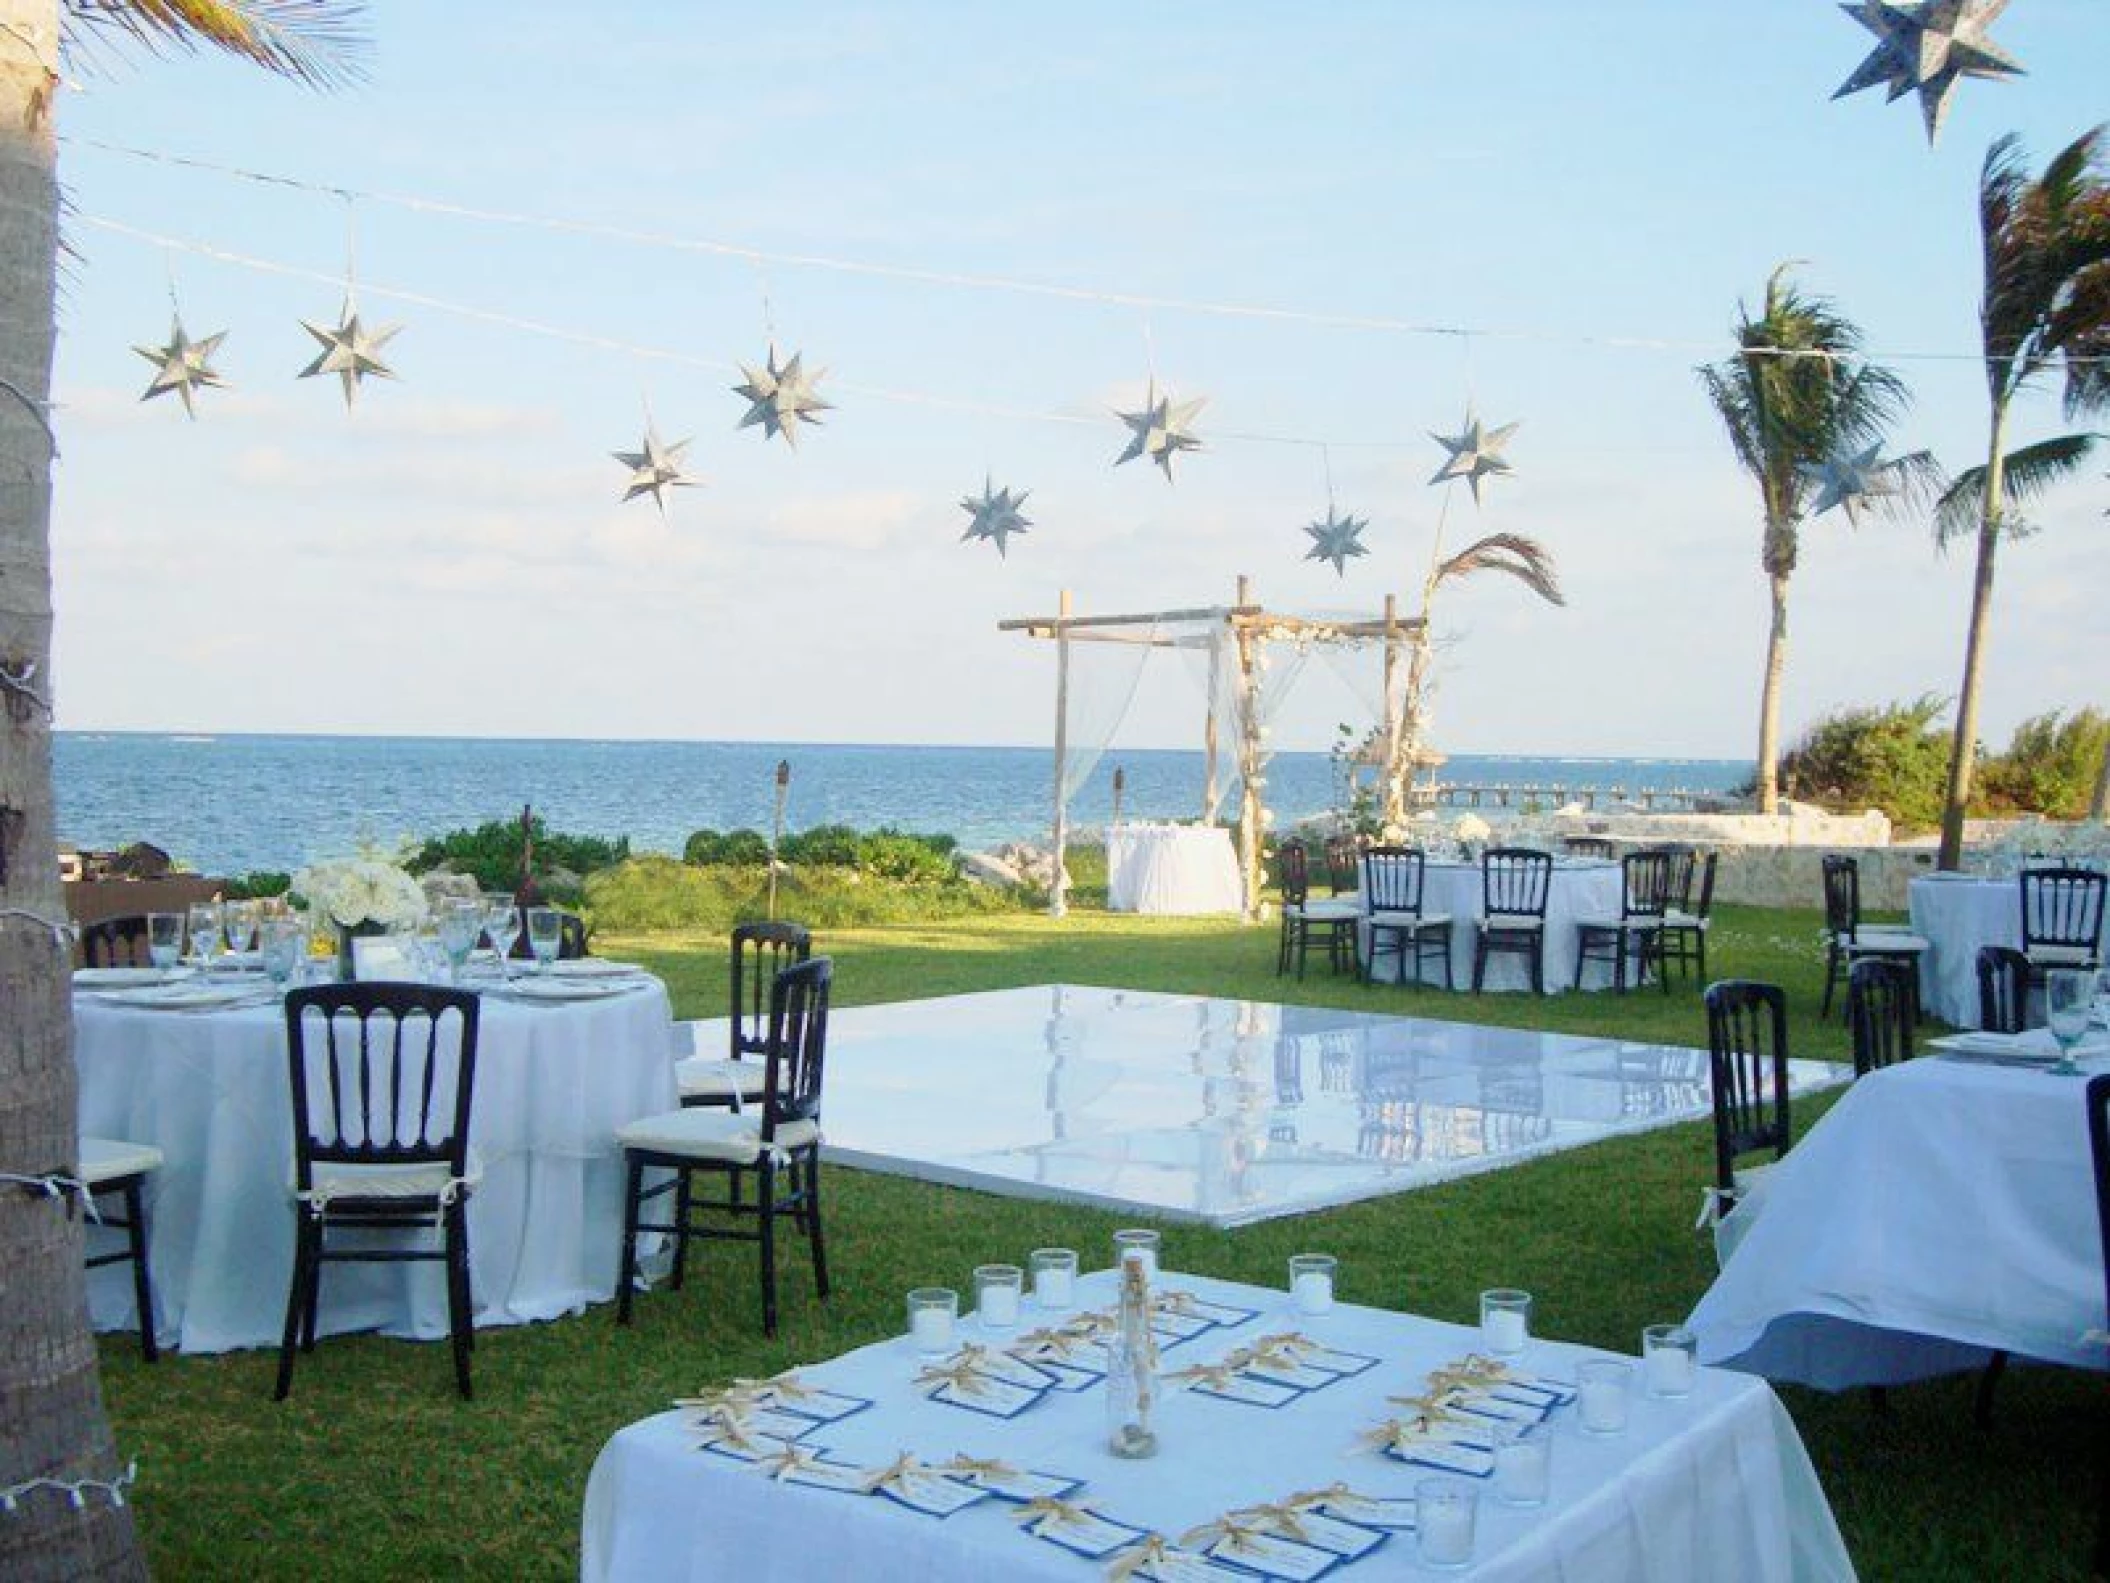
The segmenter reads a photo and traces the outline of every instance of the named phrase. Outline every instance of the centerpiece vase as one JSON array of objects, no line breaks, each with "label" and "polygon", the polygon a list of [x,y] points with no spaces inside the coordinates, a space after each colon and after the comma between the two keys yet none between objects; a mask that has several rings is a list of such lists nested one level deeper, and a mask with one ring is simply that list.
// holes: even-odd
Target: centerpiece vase
[{"label": "centerpiece vase", "polygon": [[1159,1448],[1153,1421],[1158,1392],[1156,1341],[1150,1325],[1150,1302],[1147,1279],[1141,1258],[1124,1260],[1118,1326],[1111,1346],[1106,1377],[1108,1448],[1117,1458],[1138,1459],[1153,1457]]},{"label": "centerpiece vase", "polygon": [[340,982],[353,982],[356,977],[353,943],[355,939],[380,937],[387,932],[383,924],[369,919],[355,924],[338,926],[337,976]]}]

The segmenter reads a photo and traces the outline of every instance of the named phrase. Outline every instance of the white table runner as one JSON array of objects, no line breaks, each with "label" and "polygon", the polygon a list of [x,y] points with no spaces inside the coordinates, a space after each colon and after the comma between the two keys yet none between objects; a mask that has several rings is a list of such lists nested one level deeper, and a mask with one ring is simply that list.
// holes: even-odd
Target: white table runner
[{"label": "white table runner", "polygon": [[[1167,1281],[1212,1300],[1263,1310],[1258,1319],[1166,1350],[1167,1370],[1293,1326],[1319,1341],[1382,1358],[1381,1366],[1275,1411],[1173,1392],[1160,1410],[1161,1453],[1148,1462],[1120,1462],[1104,1451],[1103,1389],[1054,1396],[1009,1423],[921,1399],[910,1386],[917,1363],[905,1340],[885,1341],[799,1373],[805,1383],[872,1399],[872,1407],[804,1437],[837,1455],[881,1467],[907,1448],[933,1461],[961,1453],[1086,1480],[1079,1494],[1111,1518],[1175,1536],[1239,1506],[1342,1480],[1366,1494],[1407,1495],[1427,1472],[1355,1448],[1359,1431],[1400,1410],[1384,1398],[1419,1390],[1426,1373],[1479,1348],[1478,1332],[1406,1315],[1347,1306],[1316,1319],[1287,1314],[1285,1294],[1174,1274]],[[1637,1397],[1628,1434],[1607,1440],[1583,1435],[1566,1408],[1555,1426],[1550,1505],[1532,1512],[1498,1506],[1483,1487],[1474,1578],[1526,1580],[1848,1579],[1854,1572],[1794,1426],[1763,1381],[1702,1369],[1694,1397],[1675,1403]],[[1105,1568],[1021,1533],[1003,1503],[988,1500],[940,1522],[881,1499],[782,1484],[750,1465],[694,1449],[698,1436],[672,1412],[626,1427],[602,1450],[588,1485],[582,1528],[582,1577],[592,1583],[618,1580],[855,1578],[858,1583],[925,1583],[994,1578],[1096,1583]],[[1344,1580],[1420,1575],[1412,1533],[1401,1533],[1365,1559],[1328,1574]],[[1527,1368],[1564,1375],[1590,1350],[1544,1342],[1527,1354]],[[1079,1283],[1085,1304],[1112,1301],[1110,1271]],[[672,1396],[704,1382],[669,1381]]]}]

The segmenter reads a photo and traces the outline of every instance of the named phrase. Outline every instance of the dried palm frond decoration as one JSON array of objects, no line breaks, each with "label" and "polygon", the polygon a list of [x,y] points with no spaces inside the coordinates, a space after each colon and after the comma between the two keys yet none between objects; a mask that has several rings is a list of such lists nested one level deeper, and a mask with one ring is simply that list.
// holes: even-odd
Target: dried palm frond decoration
[{"label": "dried palm frond decoration", "polygon": [[1565,598],[1559,586],[1557,570],[1550,552],[1537,540],[1513,533],[1498,533],[1484,537],[1437,565],[1428,585],[1430,592],[1447,580],[1467,577],[1483,572],[1496,572],[1515,578],[1548,603],[1565,607]]}]

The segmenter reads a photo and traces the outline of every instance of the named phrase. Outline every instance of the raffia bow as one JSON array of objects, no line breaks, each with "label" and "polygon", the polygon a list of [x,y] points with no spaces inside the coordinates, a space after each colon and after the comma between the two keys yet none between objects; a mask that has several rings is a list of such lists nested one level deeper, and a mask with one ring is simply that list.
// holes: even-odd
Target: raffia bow
[{"label": "raffia bow", "polygon": [[1021,1470],[998,1459],[979,1459],[957,1454],[938,1467],[942,1472],[977,1477],[999,1479],[1018,1476]]},{"label": "raffia bow", "polygon": [[1237,1519],[1250,1519],[1261,1529],[1301,1543],[1309,1537],[1302,1519],[1303,1513],[1286,1501],[1256,1503],[1236,1510],[1229,1515]]},{"label": "raffia bow", "polygon": [[812,1448],[788,1443],[781,1451],[760,1459],[756,1465],[766,1471],[774,1481],[784,1481],[794,1474],[814,1467],[820,1460],[819,1453]]},{"label": "raffia bow", "polygon": [[1519,1378],[1505,1365],[1491,1358],[1475,1353],[1437,1372],[1456,1375],[1465,1380],[1490,1385],[1513,1382]]},{"label": "raffia bow", "polygon": [[898,1488],[914,1477],[936,1471],[908,1451],[902,1451],[892,1463],[868,1475],[865,1486],[868,1492],[890,1487]]},{"label": "raffia bow", "polygon": [[714,1437],[705,1444],[725,1444],[758,1457],[765,1452],[762,1443],[755,1438],[751,1428],[743,1418],[735,1417],[713,1419],[710,1427],[715,1431]]},{"label": "raffia bow", "polygon": [[[787,1371],[760,1383],[761,1388],[779,1400],[789,1403],[815,1400],[826,1393],[805,1383],[795,1371]],[[747,1383],[736,1380],[735,1385]]]},{"label": "raffia bow", "polygon": [[1254,1344],[1255,1351],[1271,1351],[1281,1353],[1293,1359],[1301,1354],[1321,1350],[1321,1344],[1299,1332],[1295,1331],[1260,1337]]},{"label": "raffia bow", "polygon": [[1160,1564],[1170,1559],[1174,1553],[1173,1547],[1162,1535],[1151,1533],[1116,1554],[1109,1563],[1106,1574],[1109,1583],[1129,1583],[1148,1567]]},{"label": "raffia bow", "polygon": [[1425,1424],[1463,1421],[1459,1415],[1451,1410],[1452,1403],[1448,1394],[1433,1392],[1423,1396],[1389,1396],[1385,1399],[1390,1403],[1412,1409],[1411,1418]]},{"label": "raffia bow", "polygon": [[927,1366],[919,1370],[914,1382],[918,1388],[925,1388],[933,1394],[949,1385],[960,1393],[972,1396],[983,1396],[990,1393],[991,1381],[973,1362],[956,1359],[945,1364]]},{"label": "raffia bow", "polygon": [[744,1412],[765,1404],[765,1397],[758,1387],[758,1382],[737,1379],[725,1387],[705,1391],[695,1397],[675,1399],[673,1406],[698,1410],[707,1416],[714,1416],[726,1411]]},{"label": "raffia bow", "polygon": [[1230,1551],[1253,1549],[1265,1533],[1258,1525],[1240,1520],[1242,1513],[1230,1513],[1192,1529],[1181,1536],[1180,1544],[1210,1552],[1220,1548]]},{"label": "raffia bow", "polygon": [[1216,1364],[1191,1366],[1169,1372],[1165,1377],[1171,1383],[1193,1386],[1206,1385],[1219,1390],[1227,1388],[1237,1373],[1239,1366],[1227,1359]]},{"label": "raffia bow", "polygon": [[1081,1526],[1096,1518],[1097,1514],[1087,1503],[1070,1501],[1059,1497],[1045,1496],[1022,1503],[1012,1510],[1011,1516],[1031,1533],[1041,1533],[1052,1527],[1056,1528]]}]

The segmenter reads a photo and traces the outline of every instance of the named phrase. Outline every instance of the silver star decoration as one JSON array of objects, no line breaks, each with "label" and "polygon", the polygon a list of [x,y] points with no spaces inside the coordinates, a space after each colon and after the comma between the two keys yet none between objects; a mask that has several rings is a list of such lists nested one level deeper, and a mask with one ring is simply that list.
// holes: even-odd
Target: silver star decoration
[{"label": "silver star decoration", "polygon": [[1189,431],[1195,417],[1207,403],[1207,397],[1180,403],[1168,396],[1160,398],[1153,379],[1149,386],[1143,410],[1117,414],[1133,432],[1129,444],[1115,462],[1116,467],[1143,456],[1158,463],[1170,483],[1174,456],[1181,452],[1201,449],[1201,441]]},{"label": "silver star decoration", "polygon": [[982,495],[962,497],[959,507],[970,514],[971,520],[960,542],[986,540],[993,542],[1001,557],[1007,555],[1007,536],[1014,534],[1025,534],[1032,521],[1022,515],[1021,508],[1030,491],[997,490],[986,475]]},{"label": "silver star decoration", "polygon": [[1331,561],[1338,575],[1345,576],[1346,559],[1365,556],[1370,552],[1359,540],[1369,524],[1367,520],[1339,514],[1330,504],[1326,518],[1306,525],[1304,530],[1313,541],[1304,558],[1308,560]]},{"label": "silver star decoration", "polygon": [[1521,424],[1514,422],[1492,430],[1486,429],[1469,407],[1463,429],[1455,437],[1431,433],[1431,437],[1449,452],[1449,459],[1429,481],[1432,485],[1458,478],[1467,479],[1477,506],[1481,498],[1481,480],[1486,476],[1510,476],[1512,468],[1499,452]]},{"label": "silver star decoration", "polygon": [[194,393],[198,388],[213,387],[224,388],[224,382],[209,363],[227,332],[220,332],[193,343],[186,334],[179,317],[173,318],[170,336],[166,344],[157,347],[135,346],[135,352],[156,366],[156,373],[141,398],[142,402],[173,392],[178,394],[188,415],[195,419]]},{"label": "silver star decoration", "polygon": [[779,364],[775,347],[771,344],[762,370],[742,364],[745,382],[732,388],[749,401],[750,407],[738,427],[762,425],[765,438],[780,435],[795,449],[800,423],[819,424],[816,413],[832,409],[833,404],[819,397],[814,387],[825,374],[824,370],[809,376],[803,371],[801,354],[794,354],[785,364]]},{"label": "silver star decoration", "polygon": [[402,325],[391,325],[369,330],[362,322],[352,298],[346,297],[337,326],[327,328],[303,320],[303,326],[323,349],[298,377],[304,378],[334,373],[340,377],[346,406],[350,410],[362,380],[368,376],[397,377],[379,355],[380,349],[400,331]]},{"label": "silver star decoration", "polygon": [[1993,43],[1985,33],[2009,0],[1909,0],[1909,4],[1880,0],[1854,0],[1840,8],[1876,36],[1876,47],[1832,97],[1837,99],[1873,86],[1885,86],[1890,102],[1917,89],[1930,146],[1936,141],[1954,91],[1964,77],[1994,78],[2022,74],[2020,63]]},{"label": "silver star decoration", "polygon": [[612,453],[615,459],[632,471],[622,501],[626,503],[642,495],[650,494],[663,515],[666,510],[666,490],[694,486],[695,481],[682,470],[683,456],[692,441],[687,439],[668,445],[661,440],[649,420],[639,450],[629,453]]},{"label": "silver star decoration", "polygon": [[1817,464],[1806,464],[1799,470],[1816,491],[1808,511],[1813,517],[1835,508],[1843,508],[1851,525],[1859,527],[1859,512],[1877,498],[1899,494],[1896,463],[1880,460],[1880,445],[1872,445],[1858,453],[1840,453]]}]

